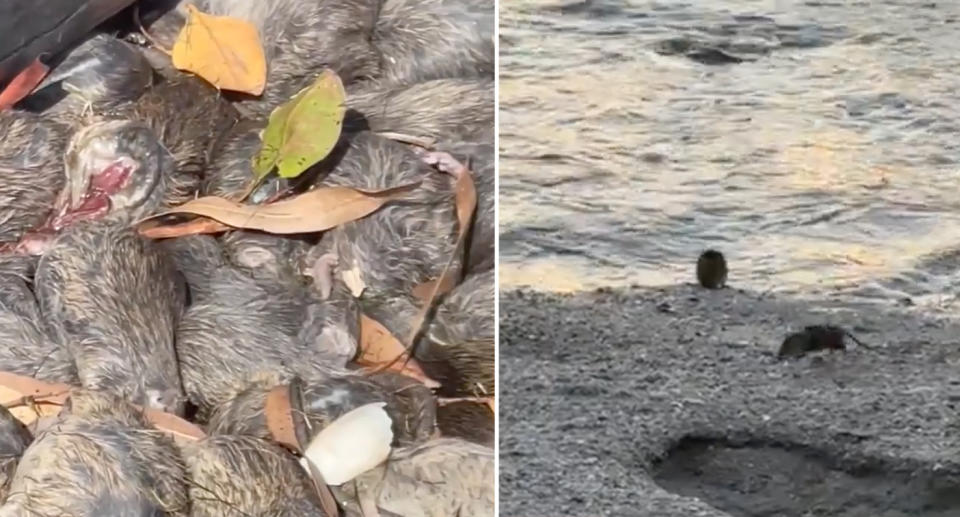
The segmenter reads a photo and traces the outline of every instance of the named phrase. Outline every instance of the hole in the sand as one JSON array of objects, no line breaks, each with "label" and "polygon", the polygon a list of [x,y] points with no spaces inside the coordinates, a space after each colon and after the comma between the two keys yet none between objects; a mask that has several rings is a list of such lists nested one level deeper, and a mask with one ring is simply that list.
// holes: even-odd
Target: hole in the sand
[{"label": "hole in the sand", "polygon": [[676,494],[696,498],[735,517],[954,517],[960,514],[960,488],[945,476],[888,472],[879,467],[861,467],[845,470],[825,454],[803,447],[766,444],[736,445],[722,441],[686,437],[678,443],[661,462],[655,465],[654,478],[661,487]]}]

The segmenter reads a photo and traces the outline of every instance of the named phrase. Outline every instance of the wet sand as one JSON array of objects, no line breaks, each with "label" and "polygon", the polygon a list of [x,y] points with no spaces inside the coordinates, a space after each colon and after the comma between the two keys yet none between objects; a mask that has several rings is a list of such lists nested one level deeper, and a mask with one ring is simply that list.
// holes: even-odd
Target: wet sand
[{"label": "wet sand", "polygon": [[[793,299],[731,289],[707,291],[693,285],[664,288],[631,288],[564,295],[507,290],[501,294],[500,514],[524,517],[610,515],[682,517],[836,516],[851,517],[960,516],[960,368],[960,324],[948,314],[922,314],[910,308]],[[773,355],[787,333],[808,324],[837,323],[877,350],[856,349],[781,362]]]}]

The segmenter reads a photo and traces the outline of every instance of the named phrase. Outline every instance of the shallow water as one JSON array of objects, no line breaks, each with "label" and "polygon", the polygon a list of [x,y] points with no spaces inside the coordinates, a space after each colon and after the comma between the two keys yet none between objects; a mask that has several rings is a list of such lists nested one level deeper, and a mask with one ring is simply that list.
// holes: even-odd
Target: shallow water
[{"label": "shallow water", "polygon": [[[573,4],[560,1],[513,0],[501,3],[500,170],[501,284],[559,291],[628,284],[657,285],[691,281],[697,254],[708,246],[724,251],[731,264],[731,285],[752,289],[949,306],[960,283],[960,2],[882,1],[719,0],[686,2],[608,1]],[[715,58],[743,60],[739,63],[705,64]]]}]

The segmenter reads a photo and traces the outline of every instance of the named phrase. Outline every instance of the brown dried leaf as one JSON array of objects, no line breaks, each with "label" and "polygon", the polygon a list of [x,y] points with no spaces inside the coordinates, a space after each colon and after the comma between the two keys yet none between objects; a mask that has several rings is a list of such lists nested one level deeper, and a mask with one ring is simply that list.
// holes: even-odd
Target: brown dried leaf
[{"label": "brown dried leaf", "polygon": [[[361,313],[360,326],[360,354],[356,362],[363,366],[379,367],[389,362],[395,363],[398,355],[403,358],[407,357],[405,347],[379,322]],[[411,359],[405,365],[395,364],[388,368],[416,379],[428,387],[433,388],[439,387],[439,383],[427,376],[415,359]]]},{"label": "brown dried leaf", "polygon": [[210,218],[235,228],[254,229],[276,234],[292,234],[324,231],[368,215],[378,209],[387,202],[398,198],[417,187],[418,183],[377,191],[364,191],[348,187],[326,187],[313,190],[294,197],[266,205],[249,205],[213,196],[195,199],[161,214],[150,217],[144,221],[172,214],[190,213]]},{"label": "brown dried leaf", "polygon": [[161,226],[155,226],[151,224],[147,224],[141,225],[138,231],[140,235],[146,238],[157,239],[173,238],[191,235],[220,233],[226,231],[233,229],[232,228],[217,221],[205,218],[198,218],[187,222]]}]

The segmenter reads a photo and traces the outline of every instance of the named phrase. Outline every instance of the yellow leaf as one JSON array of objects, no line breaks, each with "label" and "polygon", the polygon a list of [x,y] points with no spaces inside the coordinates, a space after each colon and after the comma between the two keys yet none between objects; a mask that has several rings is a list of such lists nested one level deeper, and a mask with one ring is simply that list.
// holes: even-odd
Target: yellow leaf
[{"label": "yellow leaf", "polygon": [[207,15],[192,5],[187,5],[189,17],[172,49],[172,63],[178,69],[194,73],[221,89],[237,91],[258,95],[263,93],[266,80],[266,60],[256,27],[244,20],[228,17]]}]

